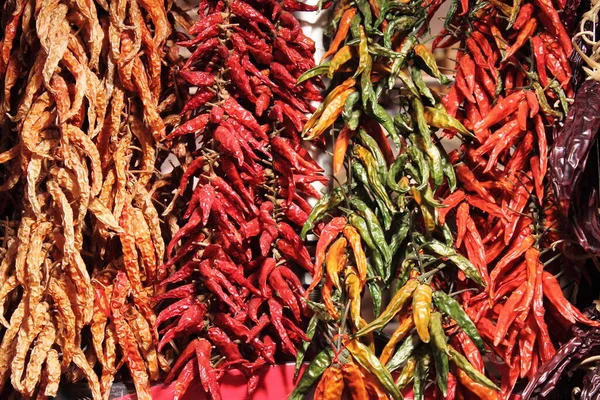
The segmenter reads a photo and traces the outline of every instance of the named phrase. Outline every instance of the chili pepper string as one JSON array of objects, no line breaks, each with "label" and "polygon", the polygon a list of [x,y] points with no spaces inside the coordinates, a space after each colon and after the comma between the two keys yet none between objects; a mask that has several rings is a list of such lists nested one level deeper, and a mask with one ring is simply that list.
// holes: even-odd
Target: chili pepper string
[{"label": "chili pepper string", "polygon": [[181,397],[195,378],[195,372],[200,368],[200,382],[213,398],[220,398],[218,380],[229,368],[241,371],[248,380],[248,395],[256,389],[261,368],[296,354],[303,340],[307,340],[304,323],[307,312],[301,278],[302,271],[313,272],[313,263],[298,233],[311,209],[306,200],[320,195],[313,183],[327,183],[320,168],[301,144],[299,133],[307,119],[305,113],[313,111],[311,101],[320,99],[319,91],[312,82],[296,85],[297,78],[314,65],[315,44],[302,31],[293,11],[309,11],[315,8],[293,1],[248,2],[234,1],[200,1],[198,18],[177,45],[187,48],[191,54],[182,67],[172,72],[181,79],[185,88],[195,88],[195,93],[186,98],[181,121],[167,136],[168,146],[179,158],[181,167],[173,171],[181,177],[170,209],[177,216],[179,225],[166,249],[168,260],[160,269],[168,277],[161,282],[161,292],[154,299],[160,311],[156,323],[160,337],[159,350],[176,361],[165,382],[176,380],[175,398]]},{"label": "chili pepper string", "polygon": [[[458,232],[467,230],[459,250],[489,274],[489,286],[479,294],[463,292],[461,301],[486,342],[500,361],[502,397],[509,399],[518,379],[531,379],[541,364],[551,358],[555,351],[554,345],[574,322],[595,325],[565,299],[559,283],[543,263],[557,254],[552,251],[543,257],[540,252],[552,248],[558,237],[557,205],[547,182],[549,127],[564,117],[573,93],[571,82],[571,67],[567,61],[572,49],[570,38],[561,22],[558,9],[550,2],[536,1],[510,4],[495,2],[475,11],[462,4],[447,16],[446,24],[454,29],[446,37],[455,37],[459,42],[456,82],[444,99],[444,103],[454,116],[477,136],[450,155],[457,170],[460,195],[446,193],[444,217],[455,208]],[[468,14],[469,18],[458,16]]]},{"label": "chili pepper string", "polygon": [[157,352],[158,338],[152,328],[155,318],[151,302],[158,266],[163,262],[164,248],[160,223],[151,188],[156,180],[157,143],[165,137],[164,117],[177,111],[176,94],[165,73],[167,64],[176,61],[166,46],[174,19],[180,19],[176,6],[169,15],[162,2],[150,1],[73,2],[17,0],[2,3],[1,106],[3,182],[3,197],[17,199],[15,207],[20,213],[15,239],[10,243],[2,259],[1,330],[0,396],[56,396],[59,383],[86,381],[94,399],[108,398],[115,374],[132,377],[139,398],[150,398],[149,387],[169,365]]},{"label": "chili pepper string", "polygon": [[[341,1],[333,4],[329,23],[332,40],[321,63],[300,77],[300,83],[325,75],[332,80],[324,100],[304,126],[303,135],[306,140],[321,140],[329,134],[334,138],[333,171],[342,183],[317,202],[301,232],[302,238],[317,226],[318,239],[314,253],[313,280],[307,291],[318,330],[328,336],[347,338],[343,340],[330,339],[333,360],[324,349],[313,361],[301,378],[289,399],[299,399],[318,380],[317,393],[334,376],[354,364],[358,364],[362,382],[352,390],[354,394],[367,392],[371,398],[400,398],[399,383],[404,387],[412,383],[415,397],[453,395],[456,384],[450,369],[468,370],[472,381],[485,387],[494,399],[498,387],[470,364],[477,358],[449,357],[449,342],[460,331],[483,349],[483,342],[474,324],[454,298],[446,293],[452,291],[450,283],[460,278],[464,287],[486,285],[489,279],[481,268],[456,252],[449,226],[434,217],[441,206],[436,193],[457,188],[455,172],[434,131],[446,128],[460,135],[473,135],[461,122],[451,116],[441,102],[441,95],[425,84],[424,73],[446,85],[450,81],[440,70],[433,55],[419,40],[440,3],[412,4]],[[382,351],[375,346],[375,335],[398,317],[399,325]],[[375,319],[364,313],[364,291],[369,291]],[[384,107],[389,96],[400,112],[392,114]],[[402,380],[395,383],[390,374],[402,369]],[[299,356],[301,361],[307,348],[320,349],[319,343],[311,343]]]}]

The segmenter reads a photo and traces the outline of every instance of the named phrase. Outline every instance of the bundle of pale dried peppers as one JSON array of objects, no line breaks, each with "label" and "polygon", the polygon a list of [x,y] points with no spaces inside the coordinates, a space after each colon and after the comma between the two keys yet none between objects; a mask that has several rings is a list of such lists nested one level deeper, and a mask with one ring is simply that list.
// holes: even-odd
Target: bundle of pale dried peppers
[{"label": "bundle of pale dried peppers", "polygon": [[[165,116],[177,107],[177,96],[165,82],[168,63],[177,61],[165,51],[175,13],[170,18],[162,1],[105,1],[11,0],[4,3],[2,14],[3,37],[0,43],[1,100],[0,105],[2,188],[5,212],[15,216],[6,229],[15,233],[4,242],[5,251],[0,268],[0,318],[2,337],[0,345],[0,387],[4,396],[15,390],[24,396],[56,396],[59,383],[87,380],[95,399],[108,398],[113,380],[123,365],[128,366],[140,398],[149,398],[149,380],[157,380],[169,364],[156,352],[157,336],[153,326],[156,319],[151,302],[165,250],[159,215],[153,200],[158,143],[165,137]],[[186,18],[178,14],[177,19],[185,23]]]}]

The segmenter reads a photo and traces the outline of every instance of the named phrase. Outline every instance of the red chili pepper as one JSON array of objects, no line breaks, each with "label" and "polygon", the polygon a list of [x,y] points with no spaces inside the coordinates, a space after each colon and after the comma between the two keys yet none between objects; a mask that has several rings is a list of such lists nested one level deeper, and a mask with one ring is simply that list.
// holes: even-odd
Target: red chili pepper
[{"label": "red chili pepper", "polygon": [[508,49],[503,58],[504,61],[509,58],[517,52],[531,37],[534,34],[537,27],[537,21],[535,18],[531,18],[519,32],[517,37],[512,45]]},{"label": "red chili pepper", "polygon": [[525,100],[525,93],[522,91],[518,91],[508,96],[504,99],[499,101],[494,108],[491,109],[489,114],[485,116],[481,122],[475,125],[476,130],[488,128],[501,121],[509,115],[516,111],[521,101]]},{"label": "red chili pepper", "polygon": [[215,371],[210,362],[212,345],[211,347],[210,342],[204,339],[198,339],[196,347],[196,352],[198,363],[201,384],[206,392],[210,394],[212,399],[219,400],[221,399],[220,389]]},{"label": "red chili pepper", "polygon": [[459,90],[464,97],[471,103],[475,103],[475,99],[474,98],[471,90],[470,90],[468,85],[463,74],[463,70],[462,68],[457,71],[455,78],[455,85]]},{"label": "red chili pepper", "polygon": [[271,320],[273,324],[282,341],[283,350],[287,352],[291,355],[296,356],[297,352],[296,348],[290,340],[286,330],[282,323],[283,313],[283,308],[279,302],[272,298],[268,299],[268,303],[270,311],[271,316]]},{"label": "red chili pepper", "polygon": [[319,284],[323,276],[323,263],[325,259],[325,253],[330,243],[340,234],[347,223],[347,219],[344,217],[335,217],[324,227],[317,243],[315,254],[315,266],[314,264],[315,271],[313,275],[313,280],[306,292],[308,296],[314,288]]},{"label": "red chili pepper", "polygon": [[283,278],[277,267],[271,273],[268,278],[269,284],[273,290],[274,290],[278,297],[282,299],[283,301],[292,312],[297,321],[300,321],[301,315],[300,308],[294,295],[287,282]]},{"label": "red chili pepper", "polygon": [[186,335],[200,330],[203,325],[202,323],[206,315],[207,309],[205,305],[201,303],[190,306],[190,307],[181,314],[176,326],[165,333],[159,343],[157,348],[160,353],[165,345],[175,338],[181,335]]},{"label": "red chili pepper", "polygon": [[266,258],[264,262],[259,271],[259,276],[258,280],[259,284],[259,288],[263,296],[267,298],[271,297],[272,293],[271,288],[267,285],[267,281],[270,274],[276,267],[276,263],[275,259],[271,258]]},{"label": "red chili pepper", "polygon": [[445,224],[446,217],[448,213],[465,199],[465,193],[461,190],[457,190],[451,194],[444,199],[441,203],[446,207],[442,207],[438,209],[438,221],[441,226]]},{"label": "red chili pepper", "polygon": [[194,305],[199,304],[195,297],[190,296],[182,299],[171,304],[160,312],[157,317],[154,323],[155,328],[161,325],[165,321],[171,318],[180,316],[182,313]]},{"label": "red chili pepper", "polygon": [[537,5],[541,12],[540,17],[546,28],[552,32],[558,39],[566,54],[571,54],[572,50],[572,45],[570,37],[562,23],[558,12],[549,0],[536,0],[533,2]]},{"label": "red chili pepper", "polygon": [[271,322],[270,318],[267,314],[263,314],[256,322],[256,324],[249,332],[247,340],[246,338],[246,343],[250,342],[260,334]]},{"label": "red chili pepper", "polygon": [[251,113],[240,105],[233,97],[229,97],[221,106],[225,112],[253,133],[257,139],[268,140],[268,136],[266,134],[263,129],[255,118]]},{"label": "red chili pepper", "polygon": [[[461,69],[470,94],[474,93],[475,75],[475,64],[473,60],[467,52],[459,59],[459,68]],[[467,98],[469,97],[465,95]]]},{"label": "red chili pepper", "polygon": [[523,4],[520,8],[519,12],[512,26],[513,29],[520,30],[531,18],[534,10],[534,6],[530,3],[526,3],[528,4]]},{"label": "red chili pepper", "polygon": [[476,178],[472,171],[464,164],[459,164],[455,166],[457,176],[463,184],[466,190],[474,192],[478,194],[483,198],[491,203],[495,203],[495,199],[481,184]]},{"label": "red chili pepper", "polygon": [[467,221],[469,217],[469,204],[462,202],[457,210],[457,215],[456,219],[457,227],[457,234],[455,240],[455,244],[456,248],[460,248],[466,232],[467,226]]}]

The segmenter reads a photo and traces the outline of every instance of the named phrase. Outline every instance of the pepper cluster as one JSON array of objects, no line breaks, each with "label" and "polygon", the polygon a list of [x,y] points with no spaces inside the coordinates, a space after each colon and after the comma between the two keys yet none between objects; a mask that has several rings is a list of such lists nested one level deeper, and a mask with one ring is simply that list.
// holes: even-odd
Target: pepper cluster
[{"label": "pepper cluster", "polygon": [[164,137],[165,124],[161,116],[171,113],[176,105],[172,87],[165,83],[163,71],[173,59],[164,54],[172,23],[162,1],[105,1],[11,0],[2,3],[1,80],[0,123],[2,127],[2,199],[13,198],[10,207],[19,218],[13,226],[17,234],[9,240],[0,268],[0,336],[0,397],[19,396],[43,398],[56,395],[60,383],[87,381],[94,399],[108,398],[115,374],[132,375],[139,398],[149,398],[150,380],[157,380],[168,364],[156,352],[158,338],[152,328],[155,318],[150,301],[165,248],[151,190],[155,179],[156,143]]},{"label": "pepper cluster", "polygon": [[198,21],[188,29],[189,39],[178,42],[192,54],[176,74],[195,90],[182,109],[186,119],[168,135],[170,146],[183,164],[177,195],[183,202],[182,224],[167,246],[168,261],[160,268],[169,274],[161,283],[164,292],[154,298],[161,310],[155,323],[161,337],[158,349],[163,352],[169,344],[181,349],[165,383],[177,378],[175,397],[180,398],[198,375],[205,390],[215,399],[220,399],[218,380],[228,369],[240,370],[248,379],[248,394],[256,388],[260,369],[287,355],[296,356],[298,344],[307,339],[302,323],[307,311],[303,298],[305,291],[299,278],[301,271],[313,272],[312,260],[297,232],[305,222],[311,209],[306,199],[321,196],[312,183],[326,181],[319,166],[302,146],[300,133],[307,118],[304,113],[315,111],[309,102],[321,99],[319,91],[311,82],[296,86],[297,77],[314,65],[314,43],[302,31],[293,11],[314,9],[294,1],[200,1]]},{"label": "pepper cluster", "polygon": [[[300,77],[299,82],[326,74],[332,83],[324,100],[304,127],[304,137],[310,140],[321,139],[327,131],[334,135],[333,169],[344,182],[317,202],[301,232],[302,238],[316,226],[319,238],[316,246],[313,280],[307,291],[307,302],[314,312],[307,335],[312,339],[318,330],[328,340],[304,373],[289,399],[299,399],[318,381],[314,398],[341,398],[346,386],[353,398],[400,398],[402,389],[412,383],[415,399],[434,395],[454,397],[458,378],[474,393],[486,391],[493,397],[498,387],[482,373],[482,358],[467,360],[462,353],[478,346],[483,350],[483,342],[473,323],[452,295],[454,288],[468,289],[485,283],[477,267],[455,251],[450,227],[436,218],[436,211],[442,206],[436,194],[455,190],[457,181],[452,165],[435,132],[443,128],[467,136],[472,135],[461,123],[446,112],[440,96],[425,83],[424,73],[446,85],[450,81],[439,69],[431,52],[419,41],[439,3],[399,2],[378,3],[357,0],[336,2],[329,22],[333,38],[322,63]],[[377,347],[375,334],[398,317],[399,325],[382,349]],[[376,319],[367,323],[361,304],[365,289],[369,291]],[[296,361],[299,367],[309,346],[307,342]],[[383,296],[390,294],[391,299],[382,311]],[[395,107],[398,111],[391,114],[385,107]],[[395,382],[391,375],[401,371]],[[340,176],[344,165],[346,176]]]},{"label": "pepper cluster", "polygon": [[[565,3],[536,0],[531,2],[476,4],[465,1],[451,8],[446,21],[447,34],[437,39],[434,45],[447,46],[459,42],[456,79],[444,102],[449,113],[474,132],[476,137],[450,156],[456,168],[460,189],[446,195],[443,203],[446,207],[437,216],[443,221],[455,211],[457,235],[455,244],[480,270],[488,288],[477,295],[467,292],[462,294],[461,301],[484,339],[497,358],[489,357],[501,372],[502,397],[509,398],[519,378],[533,378],[541,363],[550,359],[555,352],[554,343],[576,322],[597,326],[574,307],[564,296],[558,281],[548,270],[561,255],[552,248],[557,238],[557,208],[546,180],[548,165],[548,128],[567,113],[568,97],[572,97],[571,70],[568,60],[572,49],[571,40],[558,15]],[[556,102],[562,110],[550,105]]]}]

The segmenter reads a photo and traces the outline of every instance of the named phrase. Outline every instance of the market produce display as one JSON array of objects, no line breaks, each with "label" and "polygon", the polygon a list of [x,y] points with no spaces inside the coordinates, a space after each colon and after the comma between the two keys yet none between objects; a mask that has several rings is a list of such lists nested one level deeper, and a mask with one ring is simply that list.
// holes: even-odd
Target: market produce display
[{"label": "market produce display", "polygon": [[[200,0],[196,1],[108,0],[6,0],[0,15],[0,234],[0,398],[48,398],[75,384],[88,386],[91,399],[110,399],[113,382],[130,382],[139,398],[149,400],[151,384],[173,385],[175,398],[191,396],[194,381],[213,399],[221,399],[220,382],[230,370],[244,375],[249,399],[256,391],[262,371],[277,363],[295,362],[294,388],[289,399],[400,399],[408,394],[416,399],[594,399],[600,396],[600,321],[598,299],[600,240],[600,146],[599,2],[595,0],[457,0],[338,0],[307,4],[294,0]],[[297,12],[324,13],[325,53],[315,61],[316,44],[303,30]],[[441,32],[430,32],[441,9],[447,9]]]}]

